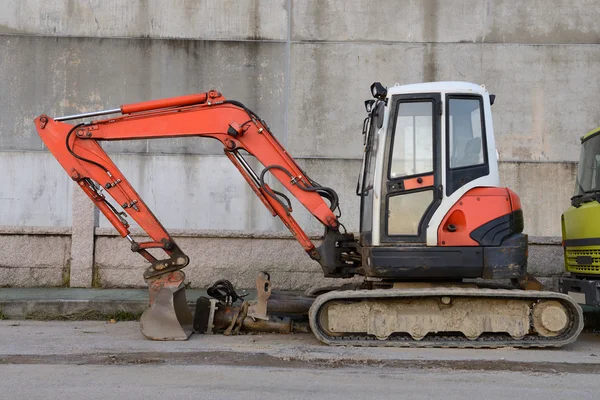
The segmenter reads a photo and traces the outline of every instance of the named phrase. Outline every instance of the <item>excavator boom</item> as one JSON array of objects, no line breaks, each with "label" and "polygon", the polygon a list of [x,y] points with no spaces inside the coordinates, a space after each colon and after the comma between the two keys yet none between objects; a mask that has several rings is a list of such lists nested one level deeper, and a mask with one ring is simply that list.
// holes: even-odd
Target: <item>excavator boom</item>
[{"label": "excavator boom", "polygon": [[[268,171],[330,231],[338,232],[339,222],[334,210],[338,207],[338,198],[334,190],[318,185],[306,175],[271,133],[266,123],[241,103],[227,100],[217,91],[200,94],[125,105],[107,112],[121,112],[123,116],[72,125],[60,121],[83,116],[95,116],[93,113],[53,119],[45,115],[38,117],[35,122],[41,138],[66,171],[79,185],[122,236],[132,241],[132,249],[146,258],[151,264],[144,276],[148,278],[183,268],[189,261],[175,242],[100,145],[99,141],[167,138],[178,137],[207,137],[219,140],[224,146],[225,154],[237,168],[273,216],[278,216],[310,256],[318,261],[322,258],[318,250],[292,216],[292,209],[289,199],[265,183],[265,176]],[[129,214],[153,241],[137,244],[129,235],[129,225],[125,219],[125,211]],[[256,173],[244,158],[242,152],[252,155],[265,167],[261,173]],[[151,247],[164,250],[169,257],[158,261],[148,251]],[[108,192],[124,211],[118,211],[106,199],[101,190]]]},{"label": "excavator boom", "polygon": [[[41,139],[72,179],[78,184],[121,235],[131,241],[131,249],[144,257],[151,264],[143,274],[149,285],[151,307],[157,298],[167,298],[168,308],[176,307],[176,293],[181,290],[185,275],[180,270],[190,263],[188,258],[100,145],[99,141],[191,137],[207,137],[219,140],[223,144],[225,154],[237,168],[272,215],[280,218],[312,259],[318,260],[326,271],[341,271],[349,261],[343,261],[339,243],[342,239],[350,244],[349,252],[353,251],[355,242],[352,235],[339,233],[339,221],[334,211],[338,208],[338,197],[334,190],[319,185],[303,171],[271,133],[266,123],[241,103],[227,100],[215,90],[205,93],[124,105],[116,109],[52,119],[44,114],[35,119],[35,124]],[[267,173],[271,174],[313,215],[324,225],[329,240],[317,248],[293,217],[291,203],[288,197],[270,187],[264,180]],[[130,236],[128,215],[150,236],[150,241],[138,243]],[[124,115],[72,125],[62,121],[116,113]],[[259,173],[255,172],[243,156],[244,152],[256,158],[265,168]],[[167,254],[164,259],[156,259],[148,249],[161,249]],[[104,192],[108,193],[120,206],[121,212],[106,199]],[[172,294],[157,297],[159,291],[168,289]],[[354,254],[354,260],[348,264],[354,266],[361,258]],[[184,311],[179,310],[186,322],[190,318]],[[169,335],[161,330],[159,337],[167,339]],[[143,332],[148,336],[156,338],[153,333]]]}]

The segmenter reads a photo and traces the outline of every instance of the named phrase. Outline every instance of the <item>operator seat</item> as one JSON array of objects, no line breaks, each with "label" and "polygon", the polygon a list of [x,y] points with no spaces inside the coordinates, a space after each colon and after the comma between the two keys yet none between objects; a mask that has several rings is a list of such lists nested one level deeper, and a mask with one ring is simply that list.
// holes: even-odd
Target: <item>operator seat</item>
[{"label": "operator seat", "polygon": [[462,163],[461,162],[462,166],[467,166],[480,164],[482,161],[482,142],[480,137],[476,137],[471,139],[466,143],[465,148],[464,159]]}]

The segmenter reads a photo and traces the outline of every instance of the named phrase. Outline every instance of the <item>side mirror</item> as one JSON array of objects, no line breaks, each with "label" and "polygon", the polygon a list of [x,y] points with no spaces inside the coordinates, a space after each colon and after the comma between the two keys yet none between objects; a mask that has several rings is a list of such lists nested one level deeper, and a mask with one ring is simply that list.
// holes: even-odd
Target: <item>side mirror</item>
[{"label": "side mirror", "polygon": [[496,96],[495,94],[491,94],[489,95],[490,101],[490,105],[493,105],[495,101]]},{"label": "side mirror", "polygon": [[375,100],[366,100],[365,103],[365,108],[367,112],[367,113],[371,113],[373,106],[375,102]]}]

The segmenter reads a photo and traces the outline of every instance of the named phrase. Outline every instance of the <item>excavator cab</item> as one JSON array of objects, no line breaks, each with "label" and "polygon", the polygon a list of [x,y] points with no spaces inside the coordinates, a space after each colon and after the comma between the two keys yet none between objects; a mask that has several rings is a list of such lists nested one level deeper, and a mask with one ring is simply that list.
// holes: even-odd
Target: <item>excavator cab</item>
[{"label": "excavator cab", "polygon": [[376,81],[371,88],[374,99],[366,102],[368,116],[364,123],[364,157],[356,193],[361,197],[359,242],[362,255],[361,273],[366,276],[388,279],[427,280],[461,280],[467,278],[519,278],[526,273],[527,236],[523,234],[523,216],[518,195],[506,188],[500,188],[491,107],[494,97],[482,86],[461,82],[442,82],[397,86],[386,89]]}]

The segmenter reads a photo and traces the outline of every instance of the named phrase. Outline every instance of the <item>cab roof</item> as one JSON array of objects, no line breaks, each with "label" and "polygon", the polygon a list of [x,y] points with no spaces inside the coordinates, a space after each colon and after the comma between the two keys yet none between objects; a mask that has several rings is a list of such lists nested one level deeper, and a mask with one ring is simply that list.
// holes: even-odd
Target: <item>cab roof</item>
[{"label": "cab roof", "polygon": [[580,138],[582,143],[596,134],[598,134],[600,131],[600,127],[598,127],[588,132]]},{"label": "cab roof", "polygon": [[487,91],[484,86],[468,82],[456,81],[443,81],[441,82],[432,82],[412,84],[402,85],[397,84],[388,88],[388,95],[408,93],[442,92],[468,93],[485,94]]}]

